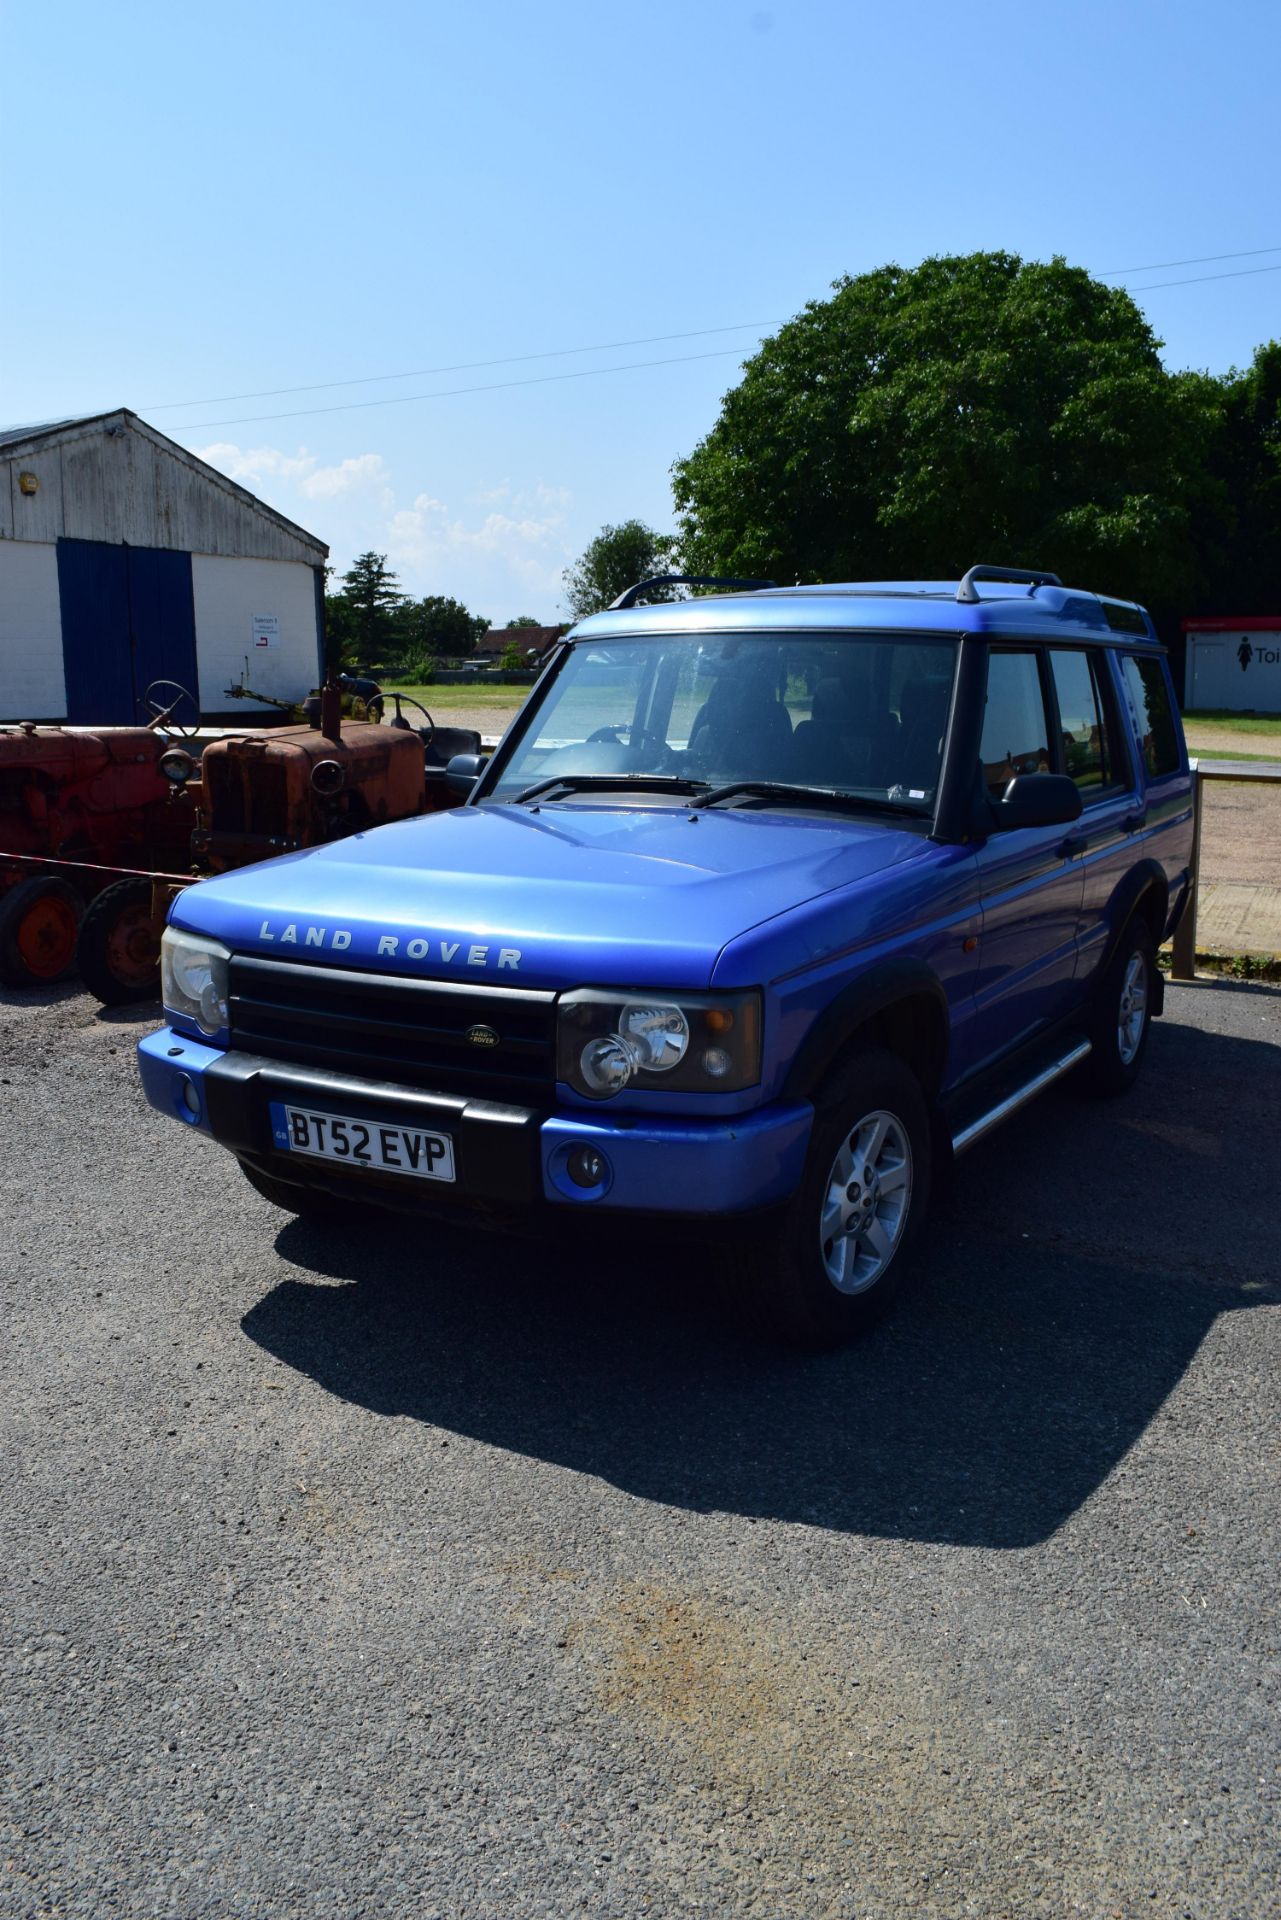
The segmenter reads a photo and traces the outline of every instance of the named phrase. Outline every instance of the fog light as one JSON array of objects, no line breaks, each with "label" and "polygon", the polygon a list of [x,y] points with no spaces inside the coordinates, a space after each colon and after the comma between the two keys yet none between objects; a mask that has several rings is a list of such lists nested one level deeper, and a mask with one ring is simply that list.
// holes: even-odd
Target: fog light
[{"label": "fog light", "polygon": [[194,1119],[199,1119],[201,1109],[199,1094],[193,1081],[189,1075],[182,1073],[177,1076],[176,1087],[177,1098],[186,1115]]},{"label": "fog light", "polygon": [[604,1155],[596,1148],[584,1145],[574,1148],[569,1154],[566,1161],[566,1170],[572,1182],[577,1186],[584,1189],[597,1188],[605,1182],[609,1173],[609,1165]]}]

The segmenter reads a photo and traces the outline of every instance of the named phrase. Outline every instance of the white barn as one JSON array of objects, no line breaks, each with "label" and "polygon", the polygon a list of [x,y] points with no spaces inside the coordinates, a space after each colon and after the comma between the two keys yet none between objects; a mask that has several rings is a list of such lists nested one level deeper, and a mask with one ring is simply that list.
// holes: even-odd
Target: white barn
[{"label": "white barn", "polygon": [[0,431],[0,719],[62,720],[85,725],[133,724],[143,718],[142,695],[152,679],[174,680],[194,692],[206,717],[251,711],[261,703],[228,699],[227,686],[244,683],[281,699],[300,700],[323,676],[323,598],[327,546],[125,409],[97,416]]}]

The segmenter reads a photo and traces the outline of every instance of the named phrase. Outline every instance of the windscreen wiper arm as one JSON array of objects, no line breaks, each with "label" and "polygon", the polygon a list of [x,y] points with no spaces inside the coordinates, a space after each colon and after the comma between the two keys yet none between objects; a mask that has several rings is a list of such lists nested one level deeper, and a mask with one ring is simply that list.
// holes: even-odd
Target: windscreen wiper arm
[{"label": "windscreen wiper arm", "polygon": [[532,785],[515,796],[514,803],[519,804],[560,791],[609,791],[640,789],[672,792],[678,794],[702,794],[708,792],[710,783],[678,776],[625,773],[621,774],[568,774],[549,777]]},{"label": "windscreen wiper arm", "polygon": [[694,808],[705,808],[739,796],[781,800],[790,802],[829,805],[860,812],[875,811],[917,815],[918,810],[907,805],[885,799],[866,797],[843,790],[769,781],[738,781],[713,788],[691,803]]}]

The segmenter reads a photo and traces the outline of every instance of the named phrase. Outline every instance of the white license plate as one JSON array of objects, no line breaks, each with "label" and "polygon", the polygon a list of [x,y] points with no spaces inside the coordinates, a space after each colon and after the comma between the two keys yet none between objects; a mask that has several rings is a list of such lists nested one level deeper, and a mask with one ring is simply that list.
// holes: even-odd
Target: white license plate
[{"label": "white license plate", "polygon": [[447,1135],[397,1124],[386,1124],[274,1102],[270,1103],[273,1143],[277,1150],[299,1153],[343,1164],[451,1182],[456,1179],[452,1139]]}]

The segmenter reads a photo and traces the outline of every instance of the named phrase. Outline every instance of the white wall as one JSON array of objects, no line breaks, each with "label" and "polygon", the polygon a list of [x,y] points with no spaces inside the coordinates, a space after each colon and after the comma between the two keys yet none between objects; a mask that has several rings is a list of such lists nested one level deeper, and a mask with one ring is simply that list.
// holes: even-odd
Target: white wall
[{"label": "white wall", "polygon": [[56,546],[50,543],[0,539],[0,720],[65,718],[67,709],[63,662]]},{"label": "white wall", "polygon": [[[317,685],[319,672],[315,575],[312,567],[298,563],[193,554],[192,569],[200,703],[203,712],[252,711],[256,703],[227,700],[225,687],[244,681],[248,656],[247,683],[258,691],[293,701],[300,700]],[[279,645],[254,647],[254,616],[272,616],[279,620]]]},{"label": "white wall", "polygon": [[1187,639],[1186,706],[1195,709],[1243,710],[1281,714],[1281,621],[1276,628],[1232,631],[1189,632]]}]

